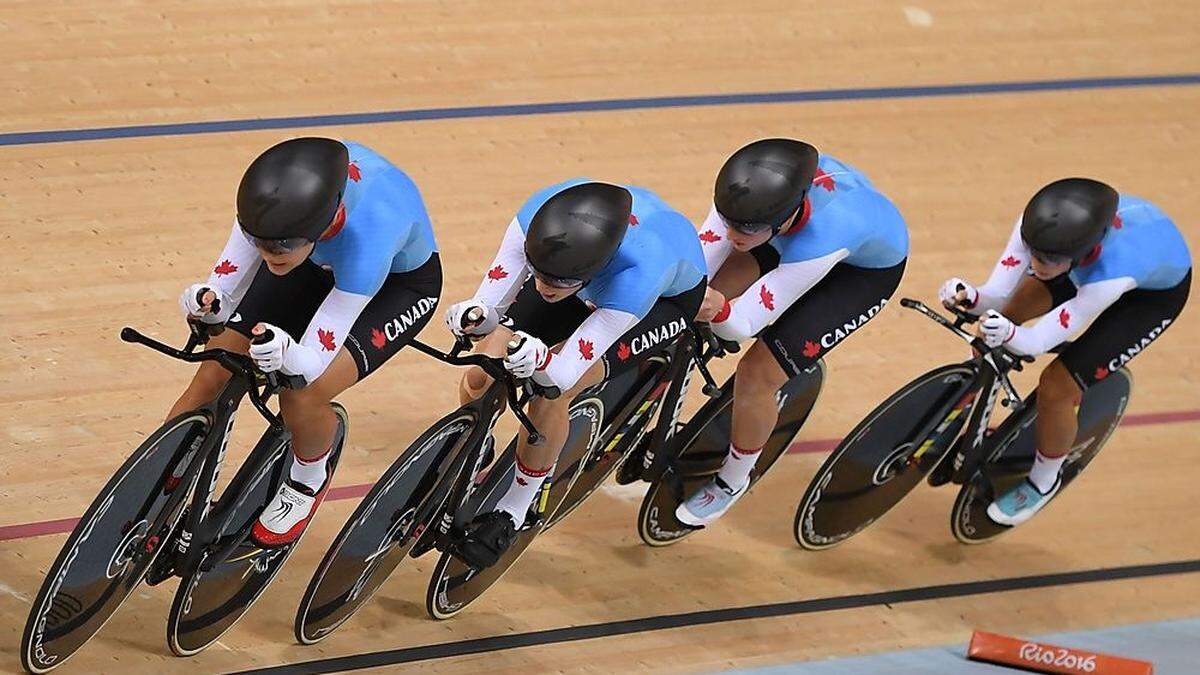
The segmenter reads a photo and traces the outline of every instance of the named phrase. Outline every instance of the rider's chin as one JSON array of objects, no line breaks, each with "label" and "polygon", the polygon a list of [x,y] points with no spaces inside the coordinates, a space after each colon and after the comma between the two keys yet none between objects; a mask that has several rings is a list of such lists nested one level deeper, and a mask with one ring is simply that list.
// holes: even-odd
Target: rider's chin
[{"label": "rider's chin", "polygon": [[297,266],[289,262],[276,262],[264,261],[266,264],[269,271],[277,276],[284,276]]}]

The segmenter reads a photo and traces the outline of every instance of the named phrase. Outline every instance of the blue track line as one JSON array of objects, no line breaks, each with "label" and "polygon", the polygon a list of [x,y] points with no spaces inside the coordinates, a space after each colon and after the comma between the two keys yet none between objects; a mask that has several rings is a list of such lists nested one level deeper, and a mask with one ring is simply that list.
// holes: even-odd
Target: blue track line
[{"label": "blue track line", "polygon": [[1092,78],[939,85],[811,90],[731,94],[651,97],[503,105],[472,106],[236,120],[4,133],[0,135],[0,146],[21,145],[161,136],[419,121],[628,110],[732,105],[915,98],[945,96],[1124,88],[1155,86],[1183,86],[1200,84],[1200,73],[1171,75]]}]

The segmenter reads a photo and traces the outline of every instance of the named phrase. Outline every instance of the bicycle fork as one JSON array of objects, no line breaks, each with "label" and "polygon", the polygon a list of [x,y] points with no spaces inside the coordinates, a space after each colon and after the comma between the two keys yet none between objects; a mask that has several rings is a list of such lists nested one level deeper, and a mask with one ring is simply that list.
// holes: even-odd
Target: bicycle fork
[{"label": "bicycle fork", "polygon": [[483,458],[482,445],[488,436],[492,434],[502,410],[498,409],[493,412],[489,421],[481,434],[478,429],[468,436],[465,443],[476,449],[469,474],[470,480],[464,481],[459,479],[467,467],[467,459],[465,456],[458,470],[452,472],[456,477],[450,503],[455,507],[445,509],[438,524],[438,531],[441,536],[447,536],[464,531],[467,520],[466,509],[462,508],[469,500],[471,493],[470,487],[481,468]]},{"label": "bicycle fork", "polygon": [[981,405],[976,401],[967,420],[964,435],[956,445],[951,467],[952,475],[951,480],[956,484],[961,484],[975,472],[983,460],[981,451],[994,405],[1002,386],[997,377],[989,371],[984,372],[979,392],[986,390],[987,394]]}]

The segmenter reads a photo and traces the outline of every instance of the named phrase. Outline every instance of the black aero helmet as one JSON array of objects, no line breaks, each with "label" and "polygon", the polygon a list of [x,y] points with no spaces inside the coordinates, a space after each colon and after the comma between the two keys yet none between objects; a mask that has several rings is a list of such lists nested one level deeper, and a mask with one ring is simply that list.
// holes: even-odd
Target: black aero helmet
[{"label": "black aero helmet", "polygon": [[1021,228],[1021,238],[1035,252],[1078,262],[1088,255],[1104,237],[1117,212],[1119,195],[1112,187],[1098,181],[1084,178],[1066,178],[1048,184],[1035,194],[1023,212]]},{"label": "black aero helmet", "polygon": [[246,171],[239,185],[237,195],[237,219],[246,233],[258,239],[277,240],[300,238],[315,241],[331,223],[341,202],[347,179],[349,159],[347,147],[339,141],[327,138],[305,137],[288,140],[269,148],[253,161]]},{"label": "black aero helmet", "polygon": [[616,252],[628,228],[632,206],[632,194],[622,187],[606,183],[590,182],[568,187],[554,195],[537,210],[530,221],[525,240],[526,259],[540,277],[551,284],[568,287],[588,281],[607,264]]},{"label": "black aero helmet", "polygon": [[781,229],[789,217],[801,206],[816,173],[819,153],[812,145],[792,139],[772,138],[753,142],[736,151],[723,165],[717,176],[714,192],[714,205],[720,216],[737,229],[749,233],[769,228],[775,233]]}]

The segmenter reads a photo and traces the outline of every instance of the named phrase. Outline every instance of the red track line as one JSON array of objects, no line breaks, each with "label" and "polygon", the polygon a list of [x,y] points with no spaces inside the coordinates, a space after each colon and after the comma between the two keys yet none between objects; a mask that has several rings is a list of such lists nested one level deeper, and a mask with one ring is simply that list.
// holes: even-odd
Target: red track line
[{"label": "red track line", "polygon": [[[69,533],[80,519],[76,517],[55,520],[0,526],[0,541],[24,539],[46,535]],[[1196,421],[1200,421],[1200,409],[1190,410],[1126,415],[1121,424],[1123,426],[1134,426],[1182,423]],[[841,439],[817,439],[794,442],[788,449],[788,454],[814,453],[831,451]],[[326,498],[326,502],[358,498],[364,496],[374,484],[365,483],[332,488]]]}]

